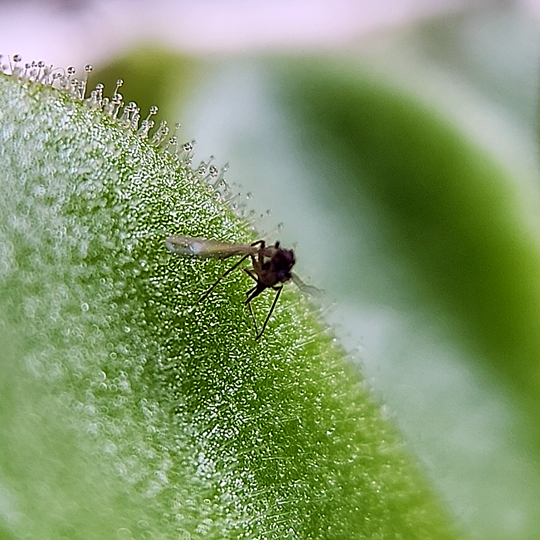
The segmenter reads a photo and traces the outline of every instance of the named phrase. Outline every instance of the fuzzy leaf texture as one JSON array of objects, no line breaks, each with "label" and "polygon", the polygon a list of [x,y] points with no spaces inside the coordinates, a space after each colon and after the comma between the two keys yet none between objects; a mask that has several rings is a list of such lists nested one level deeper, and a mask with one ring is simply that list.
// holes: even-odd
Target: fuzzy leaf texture
[{"label": "fuzzy leaf texture", "polygon": [[[52,539],[130,538],[391,539],[453,539],[446,517],[393,427],[386,421],[343,352],[317,318],[317,311],[291,286],[283,294],[263,338],[255,342],[252,324],[243,302],[250,279],[237,271],[205,303],[197,304],[197,297],[229,266],[222,261],[185,260],[168,253],[163,242],[169,233],[237,241],[253,240],[255,234],[206,180],[175,157],[60,91],[0,75],[0,328],[0,537]],[[259,317],[269,309],[272,295],[261,295],[254,309]]]}]

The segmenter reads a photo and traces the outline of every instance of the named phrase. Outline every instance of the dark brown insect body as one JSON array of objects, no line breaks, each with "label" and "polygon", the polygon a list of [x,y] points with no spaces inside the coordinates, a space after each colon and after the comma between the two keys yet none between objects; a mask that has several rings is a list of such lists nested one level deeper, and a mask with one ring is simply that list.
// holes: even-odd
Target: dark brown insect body
[{"label": "dark brown insect body", "polygon": [[[265,240],[260,240],[251,244],[234,244],[199,238],[180,236],[171,236],[166,239],[166,245],[171,252],[184,257],[213,258],[225,259],[234,256],[241,256],[241,259],[224,273],[202,296],[199,301],[204,301],[214,289],[222,279],[244,262],[247,258],[251,258],[252,268],[244,268],[245,273],[256,281],[256,285],[246,293],[247,297],[245,303],[249,307],[256,331],[256,340],[261,337],[271,316],[282,290],[283,284],[292,279],[300,289],[309,292],[316,289],[305,285],[291,270],[295,263],[294,251],[280,248],[280,243],[276,242],[273,246],[266,246]],[[250,302],[268,288],[273,289],[276,293],[273,303],[260,332],[258,331],[256,322]]]}]

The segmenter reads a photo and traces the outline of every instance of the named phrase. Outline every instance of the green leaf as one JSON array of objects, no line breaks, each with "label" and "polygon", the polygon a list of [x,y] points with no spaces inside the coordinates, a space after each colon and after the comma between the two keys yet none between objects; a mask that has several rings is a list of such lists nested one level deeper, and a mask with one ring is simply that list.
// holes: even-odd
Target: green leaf
[{"label": "green leaf", "polygon": [[[0,525],[15,538],[272,538],[453,538],[447,519],[393,427],[385,419],[341,348],[318,320],[316,309],[291,288],[284,293],[264,336],[255,342],[251,320],[242,303],[250,280],[240,272],[200,305],[196,298],[225,270],[222,262],[176,258],[165,249],[164,238],[173,233],[235,241],[255,239],[245,220],[233,213],[227,201],[199,174],[180,162],[186,153],[166,152],[119,125],[100,110],[94,110],[53,89],[1,75],[0,80],[0,168],[4,193],[0,203],[0,426]],[[256,303],[256,315],[265,314],[273,298],[266,296]]]}]

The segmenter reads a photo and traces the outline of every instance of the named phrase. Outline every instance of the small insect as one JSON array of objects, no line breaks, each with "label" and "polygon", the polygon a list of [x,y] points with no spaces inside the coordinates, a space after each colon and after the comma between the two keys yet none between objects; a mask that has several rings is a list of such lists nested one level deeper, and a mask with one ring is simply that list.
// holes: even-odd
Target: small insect
[{"label": "small insect", "polygon": [[[267,246],[264,240],[259,240],[251,244],[235,244],[200,238],[181,236],[169,236],[166,240],[166,246],[171,252],[183,257],[211,258],[224,259],[241,255],[241,259],[230,268],[200,297],[199,302],[204,301],[219,283],[224,278],[243,263],[246,259],[251,258],[252,268],[243,268],[245,273],[256,281],[256,285],[247,292],[245,303],[249,308],[256,332],[256,340],[262,336],[279,298],[284,284],[291,279],[303,292],[312,293],[319,290],[314,287],[308,286],[295,274],[291,270],[295,263],[295,258],[293,250],[283,249],[278,242],[271,246]],[[250,302],[268,288],[273,289],[276,293],[273,303],[260,331],[258,331],[256,320]]]}]

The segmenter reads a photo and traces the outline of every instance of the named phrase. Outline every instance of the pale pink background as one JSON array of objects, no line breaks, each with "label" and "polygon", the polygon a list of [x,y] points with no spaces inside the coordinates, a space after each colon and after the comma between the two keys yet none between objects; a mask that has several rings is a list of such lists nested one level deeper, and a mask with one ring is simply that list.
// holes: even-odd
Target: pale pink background
[{"label": "pale pink background", "polygon": [[[470,11],[492,5],[495,10],[501,3],[496,0],[229,0],[108,0],[20,1],[0,2],[0,54],[21,54],[24,60],[40,60],[60,66],[71,64],[79,66],[87,62],[100,62],[119,53],[134,43],[145,41],[172,45],[186,51],[201,52],[220,52],[295,49],[323,49],[349,46],[366,34],[407,25],[426,18],[463,11]],[[540,0],[515,0],[514,5],[532,18],[540,18]]]}]

